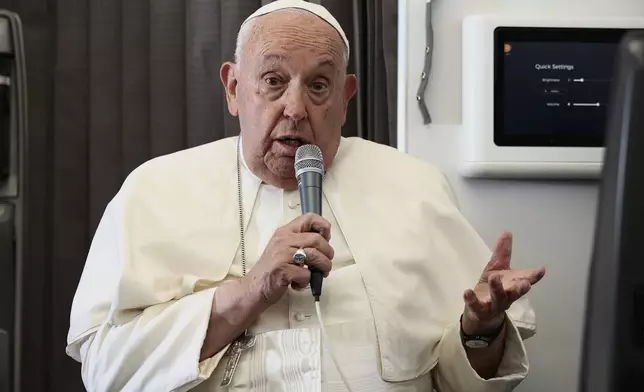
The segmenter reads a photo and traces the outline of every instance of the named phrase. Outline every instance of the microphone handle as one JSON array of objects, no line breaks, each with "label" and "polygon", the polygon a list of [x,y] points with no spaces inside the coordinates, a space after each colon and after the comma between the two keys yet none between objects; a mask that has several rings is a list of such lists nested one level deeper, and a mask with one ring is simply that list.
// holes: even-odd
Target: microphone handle
[{"label": "microphone handle", "polygon": [[[322,181],[323,177],[319,173],[311,172],[304,172],[298,178],[298,185],[300,196],[302,214],[313,213],[322,216]],[[321,296],[323,277],[323,273],[316,268],[308,267],[311,274],[310,283],[312,294],[317,302]]]},{"label": "microphone handle", "polygon": [[[302,215],[309,213],[313,213],[322,216],[322,204],[321,200],[322,194],[322,187],[314,182],[303,181],[299,187],[300,193],[300,198]],[[309,173],[306,173],[301,176],[304,176]]]}]

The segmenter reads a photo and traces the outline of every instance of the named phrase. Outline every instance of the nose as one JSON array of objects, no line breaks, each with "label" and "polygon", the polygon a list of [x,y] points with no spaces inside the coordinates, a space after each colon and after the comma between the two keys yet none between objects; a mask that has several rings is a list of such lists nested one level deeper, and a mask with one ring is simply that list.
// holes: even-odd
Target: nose
[{"label": "nose", "polygon": [[289,86],[289,88],[285,95],[284,112],[284,116],[295,122],[299,122],[307,117],[307,113],[305,99],[302,88],[298,86]]}]

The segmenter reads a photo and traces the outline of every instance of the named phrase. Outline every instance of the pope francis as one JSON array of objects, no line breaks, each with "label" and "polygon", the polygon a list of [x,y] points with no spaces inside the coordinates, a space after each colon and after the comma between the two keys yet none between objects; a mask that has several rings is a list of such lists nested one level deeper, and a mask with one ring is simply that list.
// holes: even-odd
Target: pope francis
[{"label": "pope francis", "polygon": [[[545,275],[545,269],[519,270],[510,268],[512,234],[502,233],[492,253],[458,210],[449,186],[440,171],[392,148],[355,138],[341,138],[348,103],[357,89],[356,76],[345,73],[351,47],[338,22],[321,5],[295,0],[279,0],[264,6],[246,20],[240,29],[235,60],[220,67],[230,113],[240,119],[241,135],[151,160],[133,171],[107,207],[94,238],[72,306],[67,353],[82,364],[82,377],[88,391],[322,391],[387,392],[400,391],[483,392],[512,391],[527,375],[528,363],[523,340],[535,334],[535,315],[523,296]],[[305,143],[319,146],[325,163],[322,216],[301,213],[293,162],[297,148]],[[325,275],[322,295],[317,309],[309,288],[311,267]]]}]

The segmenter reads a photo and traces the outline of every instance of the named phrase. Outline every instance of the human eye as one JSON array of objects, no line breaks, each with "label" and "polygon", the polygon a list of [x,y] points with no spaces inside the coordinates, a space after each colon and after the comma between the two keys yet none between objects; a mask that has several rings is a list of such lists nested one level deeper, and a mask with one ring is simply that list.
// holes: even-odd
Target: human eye
[{"label": "human eye", "polygon": [[317,81],[311,84],[311,88],[314,92],[318,93],[325,92],[328,88],[328,84],[322,81]]},{"label": "human eye", "polygon": [[264,77],[264,83],[268,86],[272,88],[278,87],[282,85],[282,81],[281,80],[278,76],[274,75],[268,75]]}]

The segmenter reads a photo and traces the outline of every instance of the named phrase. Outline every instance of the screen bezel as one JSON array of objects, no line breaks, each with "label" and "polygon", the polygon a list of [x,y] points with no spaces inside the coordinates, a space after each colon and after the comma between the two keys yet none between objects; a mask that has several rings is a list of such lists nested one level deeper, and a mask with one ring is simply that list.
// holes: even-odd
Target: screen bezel
[{"label": "screen bezel", "polygon": [[507,41],[522,42],[560,42],[583,43],[614,43],[618,45],[624,36],[631,29],[599,28],[559,28],[537,27],[513,27],[499,26],[494,31],[494,142],[496,146],[505,147],[604,147],[604,136],[571,134],[567,135],[509,135],[504,132],[505,123],[503,114],[504,108],[504,77],[505,73],[504,64],[504,46]]},{"label": "screen bezel", "polygon": [[625,37],[620,49],[613,92],[611,112],[607,128],[605,161],[598,200],[592,257],[586,288],[587,296],[585,306],[584,326],[579,374],[579,392],[627,391],[640,381],[644,366],[644,341],[641,336],[644,329],[644,265],[641,261],[641,233],[644,228],[644,170],[644,113],[641,109],[644,103],[644,30]]}]

